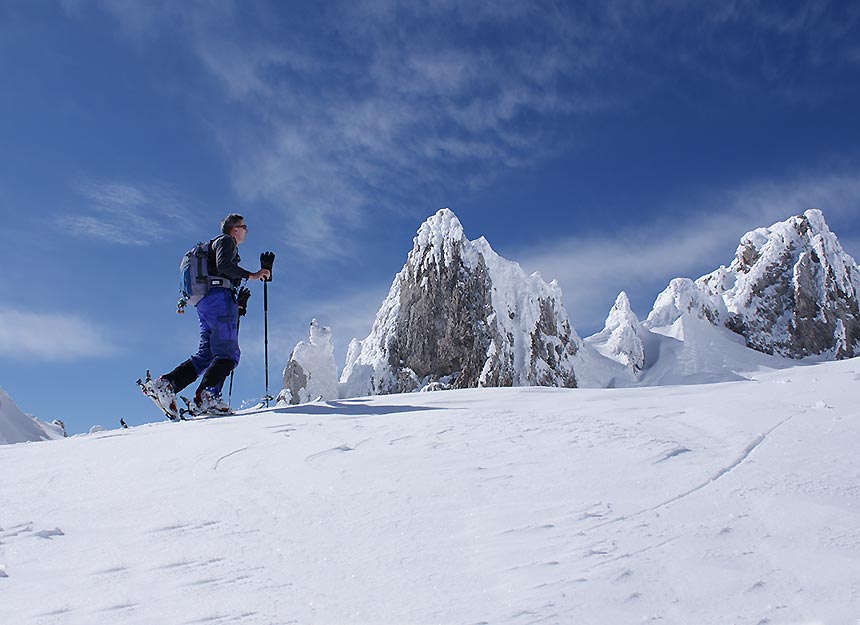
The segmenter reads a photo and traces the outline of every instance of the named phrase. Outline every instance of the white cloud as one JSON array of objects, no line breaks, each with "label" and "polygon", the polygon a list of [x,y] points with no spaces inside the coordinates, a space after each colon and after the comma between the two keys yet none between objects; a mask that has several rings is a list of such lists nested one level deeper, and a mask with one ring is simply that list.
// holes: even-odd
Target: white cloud
[{"label": "white cloud", "polygon": [[0,359],[9,360],[62,361],[73,361],[88,358],[106,357],[115,354],[116,350],[95,326],[83,319],[73,315],[38,313],[7,308],[0,308]]},{"label": "white cloud", "polygon": [[162,186],[136,186],[119,183],[96,183],[88,182],[78,184],[75,189],[82,198],[83,207],[78,210],[55,215],[53,221],[55,227],[76,236],[118,245],[135,246],[147,245],[166,235],[189,232],[193,229],[190,210],[177,192]]}]

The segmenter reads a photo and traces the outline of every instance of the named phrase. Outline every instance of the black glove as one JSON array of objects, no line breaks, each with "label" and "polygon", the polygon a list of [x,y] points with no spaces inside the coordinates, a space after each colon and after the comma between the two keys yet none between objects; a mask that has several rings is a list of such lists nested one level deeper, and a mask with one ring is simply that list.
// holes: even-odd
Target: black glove
[{"label": "black glove", "polygon": [[237,301],[239,312],[239,317],[244,316],[247,312],[247,303],[250,297],[251,293],[250,289],[246,287],[242,287],[239,291],[237,295]]},{"label": "black glove", "polygon": [[[274,264],[275,254],[272,252],[263,252],[260,257],[261,269],[267,269],[272,273],[273,262]],[[265,281],[272,281],[272,275]]]}]

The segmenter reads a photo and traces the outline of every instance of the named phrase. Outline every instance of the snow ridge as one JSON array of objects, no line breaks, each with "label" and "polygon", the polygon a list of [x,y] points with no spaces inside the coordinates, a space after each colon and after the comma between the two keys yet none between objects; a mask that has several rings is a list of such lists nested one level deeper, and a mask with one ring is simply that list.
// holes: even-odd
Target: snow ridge
[{"label": "snow ridge", "polygon": [[41,421],[30,415],[24,413],[15,403],[5,390],[0,387],[0,445],[34,441],[51,440],[63,438],[65,433],[61,422],[47,423]]}]

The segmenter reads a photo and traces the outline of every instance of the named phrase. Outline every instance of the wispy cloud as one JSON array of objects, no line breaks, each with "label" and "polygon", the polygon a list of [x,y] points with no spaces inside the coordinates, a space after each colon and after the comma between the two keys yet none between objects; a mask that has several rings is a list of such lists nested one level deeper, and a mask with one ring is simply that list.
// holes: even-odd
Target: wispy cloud
[{"label": "wispy cloud", "polygon": [[[508,171],[534,166],[571,147],[570,119],[586,122],[596,114],[633,106],[658,88],[676,91],[678,73],[744,92],[761,88],[789,96],[811,92],[815,74],[852,62],[860,11],[827,3],[769,7],[745,0],[714,4],[682,0],[660,3],[616,0],[576,4],[437,0],[425,3],[396,0],[335,1],[314,12],[267,2],[116,2],[103,0],[101,4],[141,46],[170,35],[183,42],[220,87],[223,97],[200,103],[223,148],[237,195],[246,203],[262,202],[282,211],[286,243],[307,256],[350,256],[348,236],[387,212],[408,210],[429,196],[451,198],[491,184]],[[63,0],[71,12],[82,10],[80,0]]]},{"label": "wispy cloud", "polygon": [[[519,250],[516,255],[522,266],[530,271],[539,270],[545,279],[557,278],[565,294],[565,302],[576,328],[587,333],[599,330],[617,294],[622,290],[627,290],[640,316],[646,314],[659,291],[674,277],[696,278],[733,260],[735,250],[743,234],[755,228],[769,226],[811,208],[820,208],[838,237],[840,224],[854,232],[860,227],[860,174],[852,172],[840,175],[830,174],[793,180],[756,182],[729,192],[716,193],[686,206],[685,218],[635,224],[620,230],[611,230],[600,236],[589,235],[545,242],[537,248]],[[845,246],[850,246],[854,239],[846,239]]]},{"label": "wispy cloud", "polygon": [[55,227],[73,235],[117,245],[136,246],[147,245],[169,233],[189,233],[193,228],[188,207],[174,190],[158,186],[146,187],[117,183],[96,183],[88,182],[77,184],[76,190],[81,198],[81,208],[75,211],[55,215],[53,222]]},{"label": "wispy cloud", "polygon": [[[263,201],[284,211],[288,244],[309,256],[349,254],[341,233],[363,227],[367,217],[410,207],[429,194],[459,193],[487,184],[509,168],[529,165],[557,152],[564,140],[556,130],[556,116],[591,113],[615,105],[615,101],[583,79],[573,90],[561,85],[575,77],[590,54],[558,30],[556,12],[517,3],[472,3],[466,8],[457,3],[344,2],[330,5],[317,16],[303,13],[299,31],[288,17],[266,4],[255,4],[255,12],[244,10],[243,3],[187,4],[181,9],[165,6],[163,18],[125,3],[103,3],[138,40],[145,32],[162,33],[169,14],[174,29],[179,28],[203,67],[218,80],[230,105],[230,123],[218,123],[218,111],[211,110],[216,131],[231,164],[234,187],[245,203]],[[500,26],[508,28],[504,45],[493,41]],[[258,10],[269,23],[268,27],[254,17]],[[244,114],[235,116],[236,104]]]},{"label": "wispy cloud", "polygon": [[77,316],[52,313],[40,313],[0,307],[0,359],[11,361],[73,361],[90,358],[100,358],[114,355],[117,351],[110,342],[93,324]]}]

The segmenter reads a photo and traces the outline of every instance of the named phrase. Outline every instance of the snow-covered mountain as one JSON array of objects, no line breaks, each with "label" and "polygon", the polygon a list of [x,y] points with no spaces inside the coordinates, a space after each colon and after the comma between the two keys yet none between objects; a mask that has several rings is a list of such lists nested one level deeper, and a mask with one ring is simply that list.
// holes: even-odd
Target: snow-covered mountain
[{"label": "snow-covered mountain", "polygon": [[337,367],[334,359],[331,329],[321,324],[314,318],[310,324],[308,342],[300,341],[294,348],[283,374],[284,387],[278,396],[278,403],[284,405],[293,405],[307,402],[319,397],[325,400],[338,399],[338,386]]},{"label": "snow-covered mountain", "polygon": [[21,411],[6,391],[0,388],[0,445],[24,442],[48,440],[62,438],[66,435],[61,422],[46,423]]},{"label": "snow-covered mountain", "polygon": [[605,357],[629,366],[630,376],[614,376],[613,386],[717,382],[744,378],[749,372],[790,367],[796,358],[837,359],[860,355],[860,314],[858,310],[860,270],[852,257],[845,252],[827,225],[821,211],[813,209],[767,228],[760,228],[743,235],[733,262],[697,279],[675,278],[659,296],[646,320],[640,323],[622,292],[609,315],[604,330],[586,339],[585,343]]},{"label": "snow-covered mountain", "polygon": [[831,232],[820,210],[810,209],[803,214],[765,228],[760,228],[744,234],[730,267],[722,267],[696,281],[696,286],[725,308],[719,319],[725,326],[744,337],[748,346],[759,351],[795,358],[818,356],[845,358],[860,354],[860,311],[857,306],[860,289],[860,271],[854,259],[843,250],[835,234]]},{"label": "snow-covered mountain", "polygon": [[244,625],[303,624],[375,625],[552,623],[586,625],[645,623],[673,625],[854,624],[860,607],[860,463],[856,462],[860,360],[853,359],[754,375],[754,380],[714,385],[620,389],[498,388],[383,396],[269,409],[205,421],[152,424],[40,444],[0,448],[0,623],[5,625],[228,624]]},{"label": "snow-covered mountain", "polygon": [[366,339],[352,342],[341,378],[341,397],[406,392],[421,389],[544,385],[567,387],[578,385],[573,363],[582,343],[570,325],[557,282],[547,283],[537,274],[527,275],[520,266],[497,255],[485,239],[467,240],[460,222],[451,210],[443,208],[421,225],[404,268],[398,273]]}]

